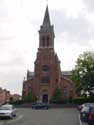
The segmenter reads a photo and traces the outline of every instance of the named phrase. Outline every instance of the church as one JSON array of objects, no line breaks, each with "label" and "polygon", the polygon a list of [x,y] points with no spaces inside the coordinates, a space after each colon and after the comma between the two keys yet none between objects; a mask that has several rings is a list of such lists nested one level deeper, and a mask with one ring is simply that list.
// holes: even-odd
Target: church
[{"label": "church", "polygon": [[50,19],[48,6],[47,5],[43,21],[43,23],[40,27],[39,34],[39,44],[38,51],[36,57],[36,59],[34,63],[34,72],[27,71],[27,76],[25,80],[23,82],[22,96],[23,98],[28,95],[29,92],[32,91],[33,96],[36,97],[39,102],[49,102],[50,100],[53,96],[54,92],[57,86],[59,88],[62,94],[62,98],[65,99],[67,99],[75,97],[75,88],[73,83],[70,78],[71,74],[71,72],[69,71],[61,71],[60,65],[60,61],[57,54],[56,53],[54,49],[54,37],[55,39],[54,27],[55,26],[51,25]]}]

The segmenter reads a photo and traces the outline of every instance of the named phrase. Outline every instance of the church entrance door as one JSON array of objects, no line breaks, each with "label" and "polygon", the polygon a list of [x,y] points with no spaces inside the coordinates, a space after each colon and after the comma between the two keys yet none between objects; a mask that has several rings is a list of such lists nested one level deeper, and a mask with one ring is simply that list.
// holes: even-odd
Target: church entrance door
[{"label": "church entrance door", "polygon": [[48,94],[44,94],[42,98],[42,102],[44,103],[48,103]]}]

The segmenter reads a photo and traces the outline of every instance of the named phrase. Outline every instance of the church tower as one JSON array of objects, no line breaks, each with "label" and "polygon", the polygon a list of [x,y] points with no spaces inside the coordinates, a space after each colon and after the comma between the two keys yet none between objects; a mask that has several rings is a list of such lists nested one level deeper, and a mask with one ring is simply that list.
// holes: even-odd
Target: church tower
[{"label": "church tower", "polygon": [[39,46],[37,54],[37,57],[35,61],[35,68],[34,72],[35,76],[35,87],[37,91],[36,90],[37,94],[36,92],[38,98],[43,102],[48,102],[49,100],[52,96],[56,85],[59,84],[60,78],[60,72],[61,74],[60,67],[60,62],[57,55],[56,54],[54,50],[54,37],[55,39],[54,29],[53,25],[51,25],[49,13],[48,7],[47,5],[44,18],[43,23],[40,27],[39,34]]},{"label": "church tower", "polygon": [[39,45],[37,54],[36,59],[34,63],[34,72],[27,71],[27,77],[23,82],[22,97],[23,99],[28,97],[29,93],[32,93],[33,97],[38,99],[36,100],[44,103],[48,103],[53,96],[56,88],[58,87],[60,90],[62,94],[62,99],[66,99],[64,100],[71,98],[75,96],[75,89],[73,85],[73,83],[70,79],[69,76],[71,76],[70,72],[61,72],[60,66],[60,62],[56,53],[55,54],[54,45],[54,39],[55,37],[53,24],[52,26],[50,20],[48,5],[46,8],[46,9],[42,25],[40,26],[39,35]]},{"label": "church tower", "polygon": [[40,27],[39,34],[39,49],[45,49],[49,48],[54,49],[54,37],[55,37],[54,33],[54,29],[52,28],[54,28],[52,24],[51,26],[50,20],[48,6],[47,6],[44,18],[42,26]]}]

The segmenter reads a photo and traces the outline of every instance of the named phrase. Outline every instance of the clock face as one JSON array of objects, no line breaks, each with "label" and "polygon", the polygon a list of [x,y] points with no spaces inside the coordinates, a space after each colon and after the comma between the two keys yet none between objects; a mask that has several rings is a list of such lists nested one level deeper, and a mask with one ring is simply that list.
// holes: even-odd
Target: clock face
[{"label": "clock face", "polygon": [[49,69],[48,65],[43,65],[42,68],[42,70],[46,72],[46,71],[50,70]]}]

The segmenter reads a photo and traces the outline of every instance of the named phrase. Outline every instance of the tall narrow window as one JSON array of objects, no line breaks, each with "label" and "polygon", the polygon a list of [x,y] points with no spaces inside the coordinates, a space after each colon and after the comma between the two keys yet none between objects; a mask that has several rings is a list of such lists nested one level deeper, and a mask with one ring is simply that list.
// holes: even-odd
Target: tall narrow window
[{"label": "tall narrow window", "polygon": [[66,98],[68,94],[67,91],[67,87],[64,87],[63,93],[64,97],[65,98]]},{"label": "tall narrow window", "polygon": [[50,77],[48,76],[43,76],[41,79],[41,83],[50,83]]},{"label": "tall narrow window", "polygon": [[45,47],[45,37],[42,37],[42,46]]},{"label": "tall narrow window", "polygon": [[49,45],[49,37],[47,35],[47,48]]}]

